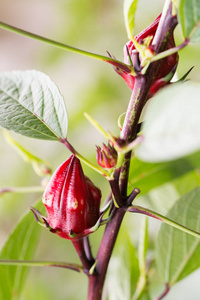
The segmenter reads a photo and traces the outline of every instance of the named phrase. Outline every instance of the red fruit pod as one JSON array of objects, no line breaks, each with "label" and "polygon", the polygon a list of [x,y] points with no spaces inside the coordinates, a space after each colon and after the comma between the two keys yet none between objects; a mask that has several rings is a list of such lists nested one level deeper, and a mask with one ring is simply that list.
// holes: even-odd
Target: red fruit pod
[{"label": "red fruit pod", "polygon": [[84,236],[84,231],[95,225],[100,215],[99,211],[100,207],[101,192],[84,174],[79,159],[73,155],[72,155],[63,163],[56,170],[50,180],[43,195],[43,202],[46,208],[47,214],[47,222],[51,229],[51,231],[66,239],[76,239],[77,234],[79,239]]},{"label": "red fruit pod", "polygon": [[[160,67],[153,83],[150,92],[151,96],[153,95],[153,91],[155,90],[157,91],[158,84],[157,81],[162,78],[166,77],[174,68],[177,64],[178,62],[178,58],[179,58],[177,53],[176,53],[162,59],[160,62]],[[161,14],[154,20],[154,22],[153,23],[137,35],[135,36],[135,40],[140,43],[142,43],[145,38],[152,36],[152,39],[149,45],[151,49],[151,44],[155,35],[159,22],[160,22]],[[124,63],[129,64],[130,64],[130,59],[134,60],[133,59],[133,55],[135,51],[135,47],[132,41],[129,41],[124,47]],[[124,79],[131,90],[133,90],[135,82],[135,77],[124,72],[119,73]],[[175,47],[174,37],[172,36],[167,46],[167,50],[171,48]],[[156,86],[156,88],[154,88],[154,83]]]}]

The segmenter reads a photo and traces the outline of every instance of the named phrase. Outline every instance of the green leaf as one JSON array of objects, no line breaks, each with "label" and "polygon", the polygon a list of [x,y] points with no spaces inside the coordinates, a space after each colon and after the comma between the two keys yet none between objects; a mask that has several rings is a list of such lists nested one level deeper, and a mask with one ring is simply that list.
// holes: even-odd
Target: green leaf
[{"label": "green leaf", "polygon": [[136,255],[136,251],[133,245],[128,236],[127,231],[123,231],[119,236],[115,249],[114,254],[111,259],[109,266],[108,273],[106,279],[106,290],[108,294],[108,300],[119,300],[124,299],[131,300],[133,293],[136,289],[136,285],[139,275],[139,270],[138,259]]},{"label": "green leaf", "polygon": [[190,38],[190,41],[195,43],[200,42],[200,1],[198,0],[192,0],[194,1],[188,0],[179,0],[178,11],[178,16],[179,22],[181,26],[184,38]]},{"label": "green leaf", "polygon": [[[163,223],[158,235],[156,246],[156,259],[158,268],[162,277],[163,281],[171,286],[188,275],[195,270],[200,266],[200,239],[196,238],[170,226]],[[187,194],[181,197],[170,210],[167,216],[168,217],[185,226],[196,231],[200,232],[200,186]]]},{"label": "green leaf", "polygon": [[152,189],[178,178],[200,167],[200,151],[193,154],[185,157],[171,162],[159,163],[146,163],[139,160],[135,157],[131,161],[129,182],[130,180],[131,184],[129,192],[132,190],[132,186],[140,188],[142,194],[148,193]]},{"label": "green leaf", "polygon": [[33,168],[37,175],[42,177],[44,176],[48,176],[52,173],[51,168],[49,163],[31,153],[15,140],[12,137],[9,133],[8,131],[4,131],[4,135],[7,141],[19,154],[26,162],[30,162],[31,163]]},{"label": "green leaf", "polygon": [[[13,232],[9,237],[2,249],[0,255],[0,259],[7,259],[28,260],[32,259],[36,249],[41,228],[36,222],[32,213],[28,212],[22,219],[16,227]],[[11,266],[0,266],[0,276],[1,280],[0,289],[0,299],[13,300],[20,299],[20,294],[26,279],[28,273],[29,267]],[[40,203],[36,205],[37,210],[41,208],[41,200]]]},{"label": "green leaf", "polygon": [[180,178],[175,180],[174,179],[173,185],[176,190],[180,196],[182,196],[195,188],[199,186],[200,186],[200,177],[199,170],[195,170],[186,174]]},{"label": "green leaf", "polygon": [[148,228],[148,220],[146,216],[144,216],[142,220],[142,222],[140,232],[139,245],[138,250],[139,254],[138,256],[139,260],[139,264],[140,272],[146,274],[146,256],[149,245]]},{"label": "green leaf", "polygon": [[0,73],[0,126],[29,137],[47,140],[57,140],[60,138],[65,138],[67,133],[67,126],[68,122],[66,109],[63,98],[55,84],[50,79],[48,76],[40,72],[32,70],[34,71],[17,71]]},{"label": "green leaf", "polygon": [[151,102],[146,112],[144,126],[142,127],[144,140],[143,141],[136,150],[136,154],[138,158],[147,162],[163,162],[177,159],[187,155],[191,154],[200,149],[200,120],[199,116],[200,110],[200,103],[199,99],[200,91],[200,85],[193,83],[184,83],[180,84],[175,84],[160,91]]},{"label": "green leaf", "polygon": [[147,285],[147,275],[146,256],[149,245],[148,228],[148,220],[146,216],[143,216],[142,221],[140,232],[139,242],[138,251],[139,267],[140,275],[137,283],[136,290],[132,298],[132,300],[136,300],[144,298],[144,295],[148,300]]},{"label": "green leaf", "polygon": [[125,24],[128,36],[128,37],[130,40],[133,36],[133,32],[135,24],[135,14],[137,7],[138,0],[124,0],[124,14]]}]

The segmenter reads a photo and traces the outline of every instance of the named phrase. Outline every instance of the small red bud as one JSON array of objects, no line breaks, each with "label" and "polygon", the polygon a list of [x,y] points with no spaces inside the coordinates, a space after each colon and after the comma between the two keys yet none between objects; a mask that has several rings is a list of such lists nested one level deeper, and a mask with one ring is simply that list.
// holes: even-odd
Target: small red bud
[{"label": "small red bud", "polygon": [[112,168],[116,165],[117,159],[117,153],[113,146],[109,144],[107,147],[104,143],[102,147],[103,148],[97,147],[97,154],[96,156],[98,164],[102,167],[107,169]]},{"label": "small red bud", "polygon": [[46,219],[52,232],[54,232],[61,237],[67,239],[76,239],[76,234],[80,238],[84,236],[84,231],[94,226],[100,215],[99,211],[100,207],[101,192],[91,181],[91,180],[84,175],[79,159],[73,155],[72,155],[63,163],[59,166],[51,178],[47,186],[43,196],[43,202],[46,208],[47,213],[47,217]]},{"label": "small red bud", "polygon": [[[161,64],[157,74],[150,90],[150,94],[152,97],[154,93],[159,89],[159,85],[157,81],[169,74],[177,64],[178,60],[178,55],[179,54],[175,53],[161,60]],[[141,43],[148,37],[152,36],[152,38],[149,45],[149,49],[153,54],[153,49],[151,44],[155,35],[161,16],[161,13],[154,21],[153,23],[137,35],[135,36],[135,40],[140,43]],[[124,61],[126,64],[130,64],[130,59],[133,60],[133,56],[135,52],[135,47],[132,41],[130,41],[125,45],[124,50]],[[118,72],[124,79],[131,90],[133,90],[135,82],[135,78],[134,76],[124,72]],[[167,50],[171,48],[175,47],[175,44],[173,36],[172,37],[167,46]],[[164,86],[162,81],[162,83],[160,87]]]}]

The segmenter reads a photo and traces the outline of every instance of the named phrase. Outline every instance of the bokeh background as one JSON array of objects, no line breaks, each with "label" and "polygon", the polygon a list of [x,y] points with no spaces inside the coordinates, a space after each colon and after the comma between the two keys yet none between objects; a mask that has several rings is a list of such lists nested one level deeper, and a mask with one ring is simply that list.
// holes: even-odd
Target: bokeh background
[{"label": "bokeh background", "polygon": [[[102,137],[88,122],[83,116],[83,112],[87,112],[108,130],[118,135],[117,120],[120,114],[125,112],[131,92],[124,81],[115,73],[111,66],[99,61],[61,50],[34,40],[29,39],[0,29],[0,71],[23,70],[38,70],[45,73],[56,83],[65,99],[69,117],[69,124],[68,139],[80,153],[95,163],[96,150],[95,145],[100,145],[105,141]],[[120,60],[123,60],[123,47],[127,40],[123,16],[123,1],[115,0],[58,0],[34,0],[0,0],[0,17],[1,21],[26,30],[79,48],[104,55],[108,51]],[[56,300],[67,300],[86,299],[87,287],[87,281],[84,276],[67,270],[40,268],[31,268],[23,291],[20,300]],[[7,143],[0,128],[0,188],[11,186],[31,186],[40,184],[40,179],[34,172],[31,165],[23,161],[11,146]],[[41,194],[7,194],[0,198],[0,247],[5,242],[8,236],[22,216],[42,195]],[[63,240],[43,229],[34,259],[39,260],[56,260],[74,262],[79,262],[70,242]],[[62,145],[56,142],[33,140],[13,133],[12,136],[25,147],[35,154],[50,162],[53,170],[62,162],[67,159],[70,154]],[[145,201],[150,207],[155,206],[161,214],[166,212],[179,195],[174,185],[166,184],[144,197],[140,197],[137,201]],[[160,0],[140,0],[137,11],[135,33],[137,33],[150,24],[155,17],[161,12],[164,2]],[[176,76],[181,77],[190,67],[196,66],[188,77],[197,82],[200,78],[200,72],[199,47],[190,45],[180,53],[180,62]],[[199,299],[200,289],[198,282],[199,276],[198,270],[186,280],[181,281],[165,299],[178,299]],[[136,246],[138,242],[138,233],[141,217],[132,215],[125,219],[115,250],[116,254],[120,247],[120,243],[128,228],[131,240]],[[109,190],[106,180],[84,165],[84,172],[100,187],[105,198]],[[153,243],[159,226],[158,222],[150,220],[150,238]],[[91,237],[94,254],[98,248],[102,228]],[[159,285],[159,277],[155,275],[152,295],[159,294],[163,287]],[[181,42],[182,36],[178,27],[176,33],[177,44]],[[121,256],[125,255],[125,250],[121,249]],[[115,283],[113,275],[113,287]],[[191,298],[191,289],[193,294]]]}]

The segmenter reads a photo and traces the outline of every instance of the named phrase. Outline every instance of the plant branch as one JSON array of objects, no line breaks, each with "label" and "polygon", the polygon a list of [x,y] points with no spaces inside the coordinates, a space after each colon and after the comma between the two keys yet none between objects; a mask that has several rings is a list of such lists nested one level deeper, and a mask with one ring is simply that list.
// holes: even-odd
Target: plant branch
[{"label": "plant branch", "polygon": [[44,192],[44,188],[41,186],[31,186],[29,187],[9,187],[1,188],[0,191],[0,196],[4,195],[6,193],[29,193]]},{"label": "plant branch", "polygon": [[131,300],[136,300],[140,299],[140,298],[142,295],[147,285],[147,281],[146,274],[140,274],[140,275],[139,279],[137,283],[137,287],[135,292]]},{"label": "plant branch", "polygon": [[157,300],[161,300],[162,299],[167,295],[170,290],[170,287],[168,283],[165,284],[165,289],[163,293],[157,298]]},{"label": "plant branch", "polygon": [[90,162],[75,150],[75,148],[68,142],[66,138],[65,139],[61,139],[60,142],[64,144],[69,151],[71,152],[84,163],[97,172],[105,177],[109,179],[111,177],[110,173],[105,170],[102,168],[93,164]]},{"label": "plant branch", "polygon": [[18,266],[39,267],[54,267],[65,268],[73,270],[80,273],[83,273],[83,269],[81,265],[75,264],[62,262],[48,261],[37,261],[13,260],[8,260],[4,259],[3,261],[1,258],[0,263],[0,265],[14,266]]},{"label": "plant branch", "polygon": [[125,213],[126,212],[122,209],[118,209],[114,208],[113,216],[109,223],[106,226],[96,259],[96,265],[95,269],[96,273],[89,276],[89,283],[88,300],[100,300],[101,298],[102,293],[102,289],[104,282],[108,265],[112,252],[115,243],[120,227],[122,221]]},{"label": "plant branch", "polygon": [[89,114],[85,112],[84,115],[87,119],[93,126],[95,128],[107,139],[109,140],[110,136],[109,135],[96,120],[93,119]]},{"label": "plant branch", "polygon": [[[122,130],[120,136],[121,139],[126,141],[130,143],[134,140],[137,134],[137,127],[141,113],[146,101],[149,90],[151,85],[147,83],[147,78],[144,76],[137,76],[135,79],[135,84],[131,96],[124,121]],[[120,186],[121,192],[123,196],[126,196],[127,190],[128,178],[129,172],[129,168],[131,155],[131,151],[126,153],[124,157],[124,161],[121,169],[120,180]]]},{"label": "plant branch", "polygon": [[[147,99],[149,91],[160,66],[160,62],[157,61],[149,65],[147,72],[143,75],[139,75],[135,77],[135,83],[134,87],[128,107],[120,137],[120,138],[129,142],[132,142],[135,138],[137,134],[137,128],[140,116],[143,108]],[[177,24],[177,20],[176,16],[172,16],[172,4],[170,4],[165,14],[162,18],[162,24],[159,23],[155,36],[153,41],[155,49],[155,53],[159,53],[165,50],[172,35],[173,31]],[[121,172],[120,181],[121,191],[122,195],[126,195],[130,160],[131,156],[131,152],[127,152],[129,153],[125,154],[124,161]]]},{"label": "plant branch", "polygon": [[[135,78],[135,83],[128,106],[124,121],[122,130],[120,136],[121,139],[126,141],[130,143],[134,140],[137,134],[137,128],[139,120],[142,110],[144,106],[150,89],[151,83],[147,84],[147,78],[144,76],[138,76],[136,77]],[[121,169],[120,180],[120,186],[121,194],[125,197],[127,194],[127,186],[128,182],[129,170],[131,156],[131,152],[132,151],[128,152],[124,155],[124,161]]]},{"label": "plant branch", "polygon": [[91,247],[89,241],[89,237],[87,236],[86,235],[83,239],[84,247],[86,256],[88,260],[94,263],[95,261],[92,254]]},{"label": "plant branch", "polygon": [[146,215],[161,221],[184,232],[189,234],[195,237],[200,238],[200,233],[197,232],[191,229],[187,228],[187,227],[176,222],[158,213],[149,209],[139,206],[133,205],[126,210],[133,213],[138,213]]},{"label": "plant branch", "polygon": [[118,182],[118,178],[114,178],[111,180],[109,180],[109,183],[112,191],[113,197],[114,202],[115,206],[119,208],[119,207],[123,206],[124,202],[127,199],[123,199],[122,195],[121,194]]},{"label": "plant branch", "polygon": [[87,256],[86,252],[85,251],[85,246],[83,240],[84,239],[80,239],[76,240],[72,240],[73,246],[74,246],[77,253],[82,263],[83,266],[83,270],[88,276],[89,272],[89,271],[94,263],[94,260],[90,260]]},{"label": "plant branch", "polygon": [[[97,256],[96,274],[90,277],[89,278],[89,285],[88,300],[100,300],[105,277],[108,265],[115,242],[125,213],[127,210],[127,188],[131,155],[131,151],[124,155],[124,160],[121,168],[116,170],[115,172],[120,172],[120,184],[119,188],[121,195],[125,200],[124,209],[119,208],[115,208],[114,213],[112,218],[106,227],[104,233]],[[120,137],[121,139],[130,143],[134,140],[137,134],[138,123],[143,108],[146,102],[149,91],[160,66],[160,60],[150,65],[145,75],[139,75],[135,77],[135,84],[128,107]],[[173,17],[170,9],[166,12],[166,17],[164,20],[163,30],[160,31],[157,36],[159,37],[158,42],[155,46],[156,53],[158,53],[165,50],[172,35],[174,29],[177,24],[177,19]]]},{"label": "plant branch", "polygon": [[[121,138],[130,142],[134,140],[137,134],[137,128],[140,116],[143,108],[147,99],[149,91],[157,73],[160,67],[160,61],[156,61],[151,63],[147,70],[146,74],[139,76],[139,75],[135,77],[135,83],[125,118],[122,131],[120,137]],[[159,53],[165,50],[177,24],[177,17],[172,15],[172,4],[169,3],[165,13],[162,17],[162,22],[159,22],[158,28],[154,37],[153,44],[155,49],[155,53]],[[129,169],[130,164],[131,152],[128,152],[124,158],[124,162],[122,166],[120,180],[120,187],[122,195],[124,196],[126,195],[128,179]]]},{"label": "plant branch", "polygon": [[182,49],[188,45],[190,41],[189,39],[185,39],[183,43],[178,46],[177,46],[173,48],[171,48],[158,54],[154,56],[149,60],[150,62],[151,63],[155,61],[157,61],[166,57],[174,54]]},{"label": "plant branch", "polygon": [[132,142],[126,145],[121,147],[121,149],[119,146],[119,152],[124,153],[124,154],[135,149],[143,140],[145,138],[141,135],[138,135]]},{"label": "plant branch", "polygon": [[126,64],[113,58],[104,56],[86,51],[67,45],[47,38],[41,36],[15,27],[4,23],[0,21],[0,28],[19,34],[23,36],[31,38],[48,44],[55,47],[72,52],[103,61],[109,63],[114,66],[119,68],[127,73],[129,73],[135,76],[135,72],[133,67]]}]

